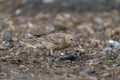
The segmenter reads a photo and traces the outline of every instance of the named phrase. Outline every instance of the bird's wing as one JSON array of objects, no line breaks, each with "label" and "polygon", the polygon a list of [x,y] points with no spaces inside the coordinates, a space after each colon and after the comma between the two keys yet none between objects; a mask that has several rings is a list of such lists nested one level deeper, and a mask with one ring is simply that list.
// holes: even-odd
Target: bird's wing
[{"label": "bird's wing", "polygon": [[45,38],[39,38],[39,40],[42,44],[44,46],[48,49],[51,50],[49,49],[55,48],[55,45],[49,41]]},{"label": "bird's wing", "polygon": [[47,39],[51,42],[55,44],[60,44],[64,43],[64,36],[60,34],[56,34],[58,33],[54,34],[51,34],[47,36]]}]

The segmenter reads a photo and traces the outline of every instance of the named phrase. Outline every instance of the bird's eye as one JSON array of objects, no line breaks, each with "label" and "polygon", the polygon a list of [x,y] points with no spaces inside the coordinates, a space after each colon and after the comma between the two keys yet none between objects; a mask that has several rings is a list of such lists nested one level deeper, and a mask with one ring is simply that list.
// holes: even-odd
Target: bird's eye
[{"label": "bird's eye", "polygon": [[74,39],[69,39],[72,41]]}]

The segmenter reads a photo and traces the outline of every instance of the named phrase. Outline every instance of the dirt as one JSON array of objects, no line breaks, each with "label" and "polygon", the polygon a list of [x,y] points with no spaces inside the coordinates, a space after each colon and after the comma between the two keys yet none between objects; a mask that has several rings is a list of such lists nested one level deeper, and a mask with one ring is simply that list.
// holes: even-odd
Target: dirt
[{"label": "dirt", "polygon": [[[6,14],[0,14],[0,70],[0,80],[120,80],[120,48],[118,47],[112,47],[107,45],[107,41],[112,40],[114,40],[120,42],[119,36],[120,34],[119,29],[120,31],[120,17],[119,10],[115,9],[106,10],[100,11],[90,11],[86,10],[82,11],[76,10],[69,8],[63,9],[56,4],[52,3],[54,4],[47,4],[49,5],[43,4],[42,3],[41,8],[37,8],[38,10],[31,9],[26,9],[25,5],[20,5],[17,9],[13,7],[12,8],[9,13],[6,10]],[[77,42],[77,44],[65,49],[57,51],[54,52],[54,56],[50,56],[48,53],[48,50],[43,47],[37,39],[38,37],[47,35],[50,33],[56,33],[54,32],[58,32],[69,33],[75,35],[75,38]]]}]

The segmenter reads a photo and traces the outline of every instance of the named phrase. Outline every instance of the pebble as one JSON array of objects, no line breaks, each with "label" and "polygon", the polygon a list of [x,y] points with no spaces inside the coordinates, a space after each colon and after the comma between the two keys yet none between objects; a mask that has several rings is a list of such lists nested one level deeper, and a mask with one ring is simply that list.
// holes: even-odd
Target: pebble
[{"label": "pebble", "polygon": [[20,15],[22,11],[20,10],[22,9],[18,9],[15,11],[15,15]]},{"label": "pebble", "polygon": [[92,68],[86,68],[84,71],[85,73],[90,74],[95,73],[95,70]]},{"label": "pebble", "polygon": [[71,14],[67,13],[63,15],[66,17],[64,18],[70,19],[71,18]]},{"label": "pebble", "polygon": [[95,21],[99,24],[103,23],[103,21],[100,17],[96,16],[98,17],[94,17]]},{"label": "pebble", "polygon": [[51,24],[47,25],[46,24],[45,29],[46,31],[50,31],[50,32],[55,30],[55,27]]},{"label": "pebble", "polygon": [[46,4],[55,2],[55,0],[42,0],[42,2]]},{"label": "pebble", "polygon": [[107,41],[107,45],[111,47],[117,48],[120,47],[120,43],[116,41],[112,40],[108,40],[110,41]]},{"label": "pebble", "polygon": [[77,59],[79,57],[75,54],[70,54],[70,55],[63,57],[61,57],[61,60],[68,60],[73,61]]},{"label": "pebble", "polygon": [[25,38],[33,38],[33,35],[29,33],[25,35]]},{"label": "pebble", "polygon": [[57,14],[55,19],[59,21],[65,22],[66,20],[65,16],[63,15],[58,14],[58,16]]},{"label": "pebble", "polygon": [[15,54],[16,55],[18,55],[22,52],[19,50],[17,50]]},{"label": "pebble", "polygon": [[50,15],[46,13],[47,14],[45,14],[42,16],[46,19],[50,18]]},{"label": "pebble", "polygon": [[8,42],[12,41],[12,36],[8,35],[6,35],[3,37],[3,41],[8,41]]},{"label": "pebble", "polygon": [[34,25],[30,22],[28,22],[28,27],[30,28],[34,28]]},{"label": "pebble", "polygon": [[64,54],[65,53],[61,53],[59,54],[63,56]]},{"label": "pebble", "polygon": [[110,47],[106,47],[106,49],[105,47],[101,53],[104,54],[108,54],[112,52],[112,48]]},{"label": "pebble", "polygon": [[98,58],[93,58],[95,59],[91,59],[86,62],[88,63],[94,63],[98,61]]},{"label": "pebble", "polygon": [[40,49],[44,48],[44,46],[42,44],[38,43],[37,42],[36,47]]}]

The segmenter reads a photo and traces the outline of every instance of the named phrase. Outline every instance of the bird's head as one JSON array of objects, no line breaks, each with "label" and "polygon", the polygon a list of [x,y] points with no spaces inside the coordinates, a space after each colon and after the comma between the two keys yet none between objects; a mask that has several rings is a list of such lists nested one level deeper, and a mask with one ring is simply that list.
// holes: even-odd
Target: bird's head
[{"label": "bird's head", "polygon": [[74,39],[73,35],[69,34],[66,34],[65,37],[65,41],[67,44],[71,44],[75,43],[75,39]]}]

